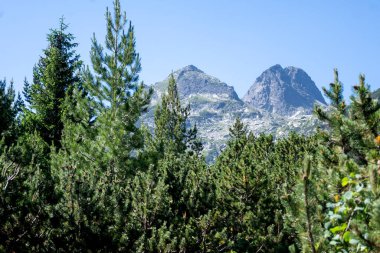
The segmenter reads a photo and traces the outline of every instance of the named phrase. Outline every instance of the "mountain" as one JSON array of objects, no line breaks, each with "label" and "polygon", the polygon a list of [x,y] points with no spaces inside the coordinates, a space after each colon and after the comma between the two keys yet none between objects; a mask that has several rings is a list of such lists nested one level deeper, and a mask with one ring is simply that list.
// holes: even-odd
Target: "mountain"
[{"label": "mountain", "polygon": [[[191,110],[189,120],[191,124],[197,124],[199,136],[204,143],[207,161],[211,163],[224,146],[229,137],[229,129],[233,124],[236,118],[240,117],[243,122],[247,125],[249,130],[256,134],[264,133],[267,134],[272,134],[277,138],[283,137],[291,131],[295,131],[301,134],[308,134],[313,131],[318,123],[317,119],[310,113],[311,102],[306,103],[305,101],[311,101],[313,97],[320,93],[308,75],[299,69],[289,67],[279,73],[288,77],[288,83],[282,82],[283,87],[291,83],[294,87],[293,89],[287,88],[286,104],[296,104],[298,105],[291,115],[273,112],[273,107],[258,107],[252,106],[252,103],[246,103],[238,97],[233,87],[205,73],[193,65],[190,65],[172,73],[176,81],[181,100],[182,105],[190,105]],[[165,80],[156,83],[152,86],[154,91],[149,109],[142,119],[142,123],[146,125],[152,130],[154,127],[154,113],[156,106],[160,101],[162,94],[167,91],[169,76]],[[272,67],[261,75],[257,80],[263,80],[272,75]],[[301,105],[291,101],[292,96],[303,102]],[[325,103],[321,96],[318,101]],[[251,87],[250,94],[254,92],[257,94]],[[274,75],[279,74],[275,70]],[[278,99],[284,99],[280,95]],[[277,102],[283,104],[283,100]],[[294,95],[287,93],[294,92]]]},{"label": "mountain", "polygon": [[380,88],[376,90],[372,93],[372,96],[373,98],[378,100],[379,104],[380,102]]},{"label": "mountain", "polygon": [[322,104],[326,104],[324,99],[321,93],[307,73],[300,68],[290,67],[283,68],[279,65],[274,65],[261,74],[250,88],[243,98],[243,101],[248,105],[254,108],[261,109],[273,113],[290,116],[300,110],[303,110],[309,113],[313,110],[314,103],[318,102]]},{"label": "mountain", "polygon": [[[244,102],[240,100],[233,87],[226,84],[216,78],[206,74],[193,65],[190,65],[189,65],[172,73],[176,81],[181,100],[185,106],[185,104],[189,104],[196,111],[201,113],[205,106],[208,109],[212,108],[216,110],[230,109],[237,110],[243,106],[244,106]],[[161,94],[167,90],[169,80],[168,76],[164,81],[156,83],[153,87],[154,91],[152,102],[153,105],[160,101]]]}]

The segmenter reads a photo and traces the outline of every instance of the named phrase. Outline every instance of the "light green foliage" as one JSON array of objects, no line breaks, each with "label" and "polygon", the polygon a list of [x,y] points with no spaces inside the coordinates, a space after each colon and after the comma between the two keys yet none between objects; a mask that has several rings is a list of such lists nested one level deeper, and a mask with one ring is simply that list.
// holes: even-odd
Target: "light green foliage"
[{"label": "light green foliage", "polygon": [[[377,252],[379,246],[377,242],[378,236],[378,227],[369,224],[376,224],[373,219],[376,215],[376,204],[379,198],[378,187],[379,182],[378,175],[379,145],[376,140],[379,133],[379,106],[371,97],[368,85],[365,85],[364,75],[359,76],[359,85],[354,86],[354,94],[351,98],[352,104],[347,108],[342,94],[342,85],[339,81],[337,72],[335,69],[335,82],[330,85],[330,90],[323,89],[332,102],[332,107],[326,112],[320,107],[316,107],[316,113],[319,118],[329,124],[331,134],[321,133],[319,147],[315,157],[317,164],[311,168],[319,174],[315,181],[314,194],[309,193],[310,197],[316,197],[320,207],[325,211],[312,214],[309,218],[317,220],[313,225],[319,229],[311,232],[311,236],[321,238],[322,232],[320,228],[324,228],[323,236],[325,240],[314,241],[315,252],[322,252],[326,250],[337,252]],[[303,249],[310,243],[310,239],[300,244]],[[298,194],[299,199],[306,196],[306,192]],[[326,188],[318,188],[317,185],[324,185]],[[306,223],[308,219],[304,217]]]}]

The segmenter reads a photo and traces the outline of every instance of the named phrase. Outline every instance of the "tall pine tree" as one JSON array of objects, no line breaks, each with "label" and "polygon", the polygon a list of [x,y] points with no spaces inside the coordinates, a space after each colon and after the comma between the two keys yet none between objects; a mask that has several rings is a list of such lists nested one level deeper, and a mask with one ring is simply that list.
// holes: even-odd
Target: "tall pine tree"
[{"label": "tall pine tree", "polygon": [[25,112],[24,125],[29,132],[37,132],[49,146],[53,144],[57,147],[60,147],[60,143],[63,127],[63,116],[67,110],[64,106],[64,101],[66,96],[71,96],[74,85],[80,82],[79,71],[82,64],[75,50],[78,44],[74,42],[74,36],[66,31],[68,27],[62,18],[58,29],[52,29],[47,37],[48,43],[48,47],[43,51],[43,55],[33,69],[33,84],[25,83],[24,92],[28,108]]},{"label": "tall pine tree", "polygon": [[121,10],[120,1],[116,0],[113,7],[113,13],[107,9],[106,13],[107,31],[104,48],[93,36],[92,40],[91,59],[93,69],[87,68],[83,74],[84,83],[82,89],[73,89],[77,103],[74,108],[78,113],[74,116],[80,124],[74,124],[69,120],[65,121],[63,135],[63,148],[57,153],[53,154],[53,168],[56,173],[59,184],[56,189],[63,197],[59,205],[62,215],[67,222],[62,228],[63,237],[73,248],[110,251],[130,249],[134,243],[136,235],[131,232],[136,229],[130,215],[133,185],[138,186],[141,180],[134,180],[136,174],[139,175],[137,164],[137,150],[143,146],[142,134],[137,125],[137,121],[148,105],[150,98],[150,92],[145,89],[144,84],[139,82],[139,73],[141,69],[140,59],[135,47],[135,33],[132,25]]}]

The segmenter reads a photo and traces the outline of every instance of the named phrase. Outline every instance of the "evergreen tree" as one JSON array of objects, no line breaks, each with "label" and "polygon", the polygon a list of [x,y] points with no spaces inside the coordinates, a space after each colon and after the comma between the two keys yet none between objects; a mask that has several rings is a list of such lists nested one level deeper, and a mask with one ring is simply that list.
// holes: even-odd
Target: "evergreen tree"
[{"label": "evergreen tree", "polygon": [[[24,251],[27,244],[31,251],[47,251],[54,250],[54,243],[49,236],[59,223],[60,218],[55,206],[60,198],[54,191],[56,184],[50,165],[50,144],[60,148],[61,133],[63,128],[63,117],[65,113],[64,100],[71,95],[74,84],[79,81],[77,73],[81,64],[74,50],[77,44],[72,42],[74,36],[64,33],[67,27],[61,19],[59,29],[51,30],[48,36],[49,45],[40,59],[38,64],[34,67],[34,79],[32,85],[25,82],[24,94],[29,107],[25,109],[21,119],[22,123],[18,140],[4,153],[0,160],[1,164],[7,169],[4,173],[6,189],[1,195],[3,220],[5,225],[2,229],[2,243],[7,251]],[[11,185],[8,178],[12,179]]]},{"label": "evergreen tree", "polygon": [[351,98],[352,102],[350,106],[346,108],[342,93],[342,85],[339,81],[337,72],[335,69],[335,82],[330,85],[330,90],[324,89],[326,95],[331,101],[331,107],[327,110],[317,106],[315,110],[318,117],[329,125],[329,132],[320,132],[318,137],[319,141],[318,149],[314,154],[315,159],[309,161],[299,182],[294,195],[291,199],[287,214],[292,222],[296,221],[297,239],[299,248],[306,252],[323,252],[327,251],[342,252],[377,252],[380,246],[375,242],[378,238],[378,227],[372,217],[376,217],[377,203],[379,196],[378,190],[379,180],[376,171],[379,158],[379,150],[375,140],[379,129],[379,109],[370,92],[362,74],[359,78],[359,85],[354,87],[354,94]]},{"label": "evergreen tree", "polygon": [[143,136],[142,131],[138,128],[136,123],[143,112],[145,112],[150,100],[151,90],[147,91],[144,84],[139,82],[139,73],[141,69],[140,58],[135,47],[135,36],[134,29],[131,23],[127,21],[126,16],[121,10],[120,1],[116,0],[114,3],[114,15],[107,9],[106,13],[107,31],[105,42],[105,48],[96,41],[95,34],[92,40],[91,57],[92,65],[94,74],[87,69],[84,74],[85,81],[84,86],[90,98],[95,120],[94,126],[98,132],[97,137],[93,146],[98,148],[97,150],[93,149],[96,154],[92,154],[100,163],[98,167],[103,169],[112,170],[110,166],[127,176],[127,174],[133,174],[136,160],[131,154],[143,146]]},{"label": "evergreen tree", "polygon": [[[206,184],[208,176],[204,159],[200,154],[202,147],[201,143],[197,138],[197,131],[196,126],[189,129],[188,117],[190,112],[189,106],[182,108],[175,80],[172,74],[169,79],[169,84],[167,93],[162,96],[161,104],[156,108],[155,115],[155,127],[153,136],[147,135],[149,140],[144,151],[139,155],[149,167],[146,178],[154,181],[148,185],[156,185],[155,182],[163,180],[164,185],[160,189],[165,190],[165,194],[161,195],[162,201],[169,200],[168,206],[170,211],[161,214],[161,220],[157,220],[153,223],[155,231],[160,231],[158,234],[142,233],[141,237],[146,239],[140,242],[146,251],[155,251],[159,250],[184,252],[187,251],[193,251],[199,247],[194,238],[197,238],[196,229],[196,219],[202,214],[206,213],[210,204],[208,197],[205,193],[211,186]],[[147,245],[152,243],[156,246],[148,250]],[[136,202],[137,206],[142,205],[146,200]],[[172,236],[169,241],[168,235]],[[167,244],[163,247],[162,242]]]},{"label": "evergreen tree", "polygon": [[359,84],[354,87],[354,94],[351,98],[351,106],[350,111],[351,113],[350,118],[354,121],[360,121],[364,123],[368,129],[369,133],[367,134],[371,134],[373,138],[379,135],[380,130],[378,122],[379,120],[379,116],[378,112],[380,108],[380,104],[376,103],[376,101],[372,98],[369,86],[365,84],[365,76],[360,74],[359,79]]},{"label": "evergreen tree", "polygon": [[0,80],[0,123],[1,121],[0,128],[0,139],[5,138],[5,144],[8,145],[12,144],[15,140],[16,136],[16,129],[18,124],[17,117],[21,109],[23,103],[19,94],[16,99],[16,94],[13,85],[12,81],[7,88],[6,80]]},{"label": "evergreen tree", "polygon": [[[140,184],[145,185],[145,177],[138,180],[134,176],[143,175],[139,171],[137,153],[144,143],[142,133],[137,126],[137,121],[148,105],[150,97],[150,91],[146,91],[143,84],[139,83],[140,59],[135,48],[135,36],[133,27],[121,10],[120,1],[115,0],[113,14],[107,9],[106,13],[107,29],[105,48],[97,42],[95,35],[92,41],[91,56],[93,71],[86,69],[83,74],[83,87],[74,88],[74,98],[77,103],[73,109],[78,113],[72,115],[78,123],[73,123],[69,120],[65,121],[62,141],[63,147],[59,152],[53,154],[53,168],[56,173],[58,183],[57,190],[63,197],[59,204],[61,214],[66,222],[61,231],[57,231],[56,237],[66,240],[61,245],[72,245],[72,249],[114,251],[120,251],[132,249],[136,239],[136,222],[132,218],[131,210],[141,210],[133,206],[132,200],[137,196],[141,196],[137,191]],[[136,187],[136,192],[132,187]]]},{"label": "evergreen tree", "polygon": [[154,147],[155,151],[160,157],[169,152],[179,154],[185,153],[187,151],[195,152],[198,156],[202,150],[202,145],[197,138],[197,130],[196,125],[192,128],[188,129],[188,119],[190,112],[190,106],[182,107],[181,105],[176,82],[172,73],[169,78],[168,93],[163,95],[161,105],[158,105],[155,112]]},{"label": "evergreen tree", "polygon": [[286,244],[284,240],[282,216],[283,211],[278,190],[284,182],[281,174],[282,166],[275,168],[275,144],[272,136],[263,135],[256,137],[250,133],[238,118],[230,131],[230,139],[226,148],[218,158],[213,167],[216,187],[216,209],[211,217],[218,217],[212,222],[216,228],[210,231],[209,242],[214,247],[220,251],[250,251],[281,252]]},{"label": "evergreen tree", "polygon": [[341,128],[348,132],[350,149],[356,151],[347,154],[340,152],[341,148],[333,150],[340,161],[334,169],[341,172],[334,200],[330,200],[328,204],[328,212],[326,216],[328,220],[327,227],[329,229],[328,237],[335,250],[341,250],[363,252],[377,252],[380,248],[378,241],[379,237],[379,228],[376,221],[379,196],[379,187],[380,181],[378,175],[378,166],[380,158],[379,145],[376,141],[378,137],[380,124],[380,106],[372,99],[369,87],[365,82],[364,75],[359,75],[359,85],[354,86],[354,93],[351,97],[351,103],[348,116],[342,121]]},{"label": "evergreen tree", "polygon": [[74,85],[80,82],[79,71],[82,63],[75,51],[77,43],[73,42],[74,36],[66,31],[68,27],[64,22],[62,18],[58,29],[52,29],[47,37],[48,43],[48,47],[44,50],[43,55],[33,69],[33,82],[30,86],[29,82],[25,82],[24,93],[29,108],[25,111],[25,116],[23,123],[29,133],[36,131],[49,146],[53,144],[57,147],[60,147],[60,143],[63,127],[63,116],[67,110],[64,106],[64,101],[66,96],[71,96]]}]

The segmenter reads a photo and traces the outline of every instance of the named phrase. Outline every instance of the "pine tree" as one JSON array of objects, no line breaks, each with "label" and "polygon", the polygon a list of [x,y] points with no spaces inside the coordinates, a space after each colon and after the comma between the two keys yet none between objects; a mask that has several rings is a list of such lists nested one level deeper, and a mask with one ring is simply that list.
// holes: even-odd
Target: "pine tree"
[{"label": "pine tree", "polygon": [[94,125],[98,132],[98,136],[94,146],[98,146],[97,154],[93,154],[100,163],[98,167],[113,167],[125,176],[128,174],[133,174],[136,160],[131,154],[143,146],[143,134],[137,126],[137,122],[142,113],[146,111],[148,105],[150,100],[151,90],[147,91],[144,84],[139,82],[139,74],[141,67],[139,54],[136,52],[134,28],[131,23],[127,21],[126,14],[121,12],[120,1],[116,0],[114,3],[114,15],[107,9],[106,13],[107,31],[105,42],[105,48],[96,41],[95,34],[92,40],[91,59],[94,74],[87,69],[84,74],[85,78],[84,86],[91,100],[95,120]]},{"label": "pine tree", "polygon": [[[299,183],[289,206],[287,215],[294,215],[290,220],[297,220],[298,242],[299,248],[307,251],[322,252],[330,250],[337,252],[377,252],[380,246],[375,242],[378,237],[378,228],[372,217],[376,217],[376,204],[379,197],[378,187],[379,183],[377,172],[377,162],[379,158],[379,150],[375,140],[379,130],[379,107],[371,97],[369,86],[365,84],[364,75],[359,76],[359,85],[354,86],[354,94],[351,98],[352,102],[350,106],[346,107],[342,92],[342,85],[339,81],[337,72],[335,69],[335,82],[330,85],[330,90],[324,89],[326,95],[331,101],[331,107],[327,110],[317,106],[315,110],[318,117],[329,125],[329,132],[319,132],[319,145],[312,161],[313,166],[307,166],[304,175]],[[310,204],[312,200],[316,204]]]},{"label": "pine tree", "polygon": [[187,151],[195,152],[198,156],[203,148],[200,142],[197,138],[197,130],[196,125],[192,128],[188,129],[188,119],[190,112],[190,106],[182,107],[181,105],[176,82],[172,73],[169,78],[168,93],[163,95],[161,105],[157,106],[155,113],[154,146],[157,153],[161,156],[168,152],[173,152],[177,154],[181,154]]},{"label": "pine tree", "polygon": [[321,121],[327,122],[331,128],[332,133],[333,137],[332,140],[335,145],[342,147],[344,153],[348,154],[351,150],[349,146],[349,133],[345,132],[341,127],[344,118],[347,114],[347,108],[346,103],[344,99],[343,92],[343,84],[339,81],[339,77],[337,69],[334,69],[334,83],[330,83],[330,88],[329,90],[323,87],[323,92],[331,101],[330,105],[332,108],[331,112],[327,112],[320,106],[316,106],[314,109],[315,113]]},{"label": "pine tree", "polygon": [[[155,127],[153,136],[146,132],[148,141],[143,152],[138,155],[145,165],[145,173],[140,174],[139,182],[144,182],[146,189],[137,187],[133,193],[134,197],[132,204],[137,210],[143,210],[147,204],[157,202],[153,210],[160,208],[158,203],[167,203],[168,210],[156,214],[153,220],[149,218],[151,231],[144,229],[132,233],[140,235],[134,246],[138,252],[142,251],[149,252],[161,251],[192,252],[200,248],[196,240],[198,236],[198,217],[207,213],[212,204],[209,192],[213,191],[204,159],[200,154],[202,146],[197,137],[196,127],[189,128],[188,118],[190,111],[189,106],[182,108],[175,80],[171,74],[167,92],[162,97],[161,104],[157,106],[155,113]],[[137,227],[144,228],[146,225],[139,223]],[[133,215],[143,216],[140,211]],[[143,200],[140,196],[146,196]]]},{"label": "pine tree", "polygon": [[[7,88],[6,80],[0,81],[0,120],[1,124],[0,125],[0,139],[5,138],[5,145],[10,145],[15,142],[16,136],[16,129],[18,126],[17,117],[21,109],[23,103],[19,94],[17,97],[13,86],[13,81]],[[0,154],[2,153],[0,150]]]},{"label": "pine tree", "polygon": [[281,251],[286,244],[282,230],[283,224],[281,216],[283,211],[278,190],[279,185],[285,184],[283,174],[283,166],[275,167],[275,144],[272,136],[261,135],[257,137],[247,131],[246,127],[238,118],[230,131],[230,139],[226,148],[218,158],[215,164],[212,168],[215,179],[217,208],[209,217],[214,227],[209,233],[208,242],[218,250],[249,251],[259,251],[272,252]]},{"label": "pine tree", "polygon": [[53,144],[59,149],[63,126],[63,115],[67,109],[64,106],[64,101],[66,96],[71,96],[74,85],[80,82],[79,71],[82,63],[75,51],[77,43],[73,42],[74,36],[66,31],[68,27],[62,18],[58,29],[52,29],[47,37],[48,45],[38,63],[33,70],[33,82],[31,85],[25,82],[24,93],[29,108],[25,111],[25,117],[23,123],[29,133],[36,131],[49,146]]},{"label": "pine tree", "polygon": [[[105,42],[105,48],[99,44],[94,34],[92,39],[91,60],[95,76],[94,76],[87,70],[87,87],[90,95],[97,100],[97,108],[100,112],[109,109],[111,110],[114,118],[119,114],[129,128],[134,124],[149,101],[149,94],[145,92],[143,83],[139,84],[139,73],[141,70],[140,55],[136,52],[134,28],[131,23],[127,21],[125,13],[122,13],[119,0],[114,0],[114,15],[107,9],[106,13],[107,31]],[[128,27],[126,32],[124,27]]]},{"label": "pine tree", "polygon": [[[63,146],[59,152],[53,154],[53,168],[56,173],[58,183],[57,190],[63,197],[59,204],[60,209],[65,221],[61,231],[57,231],[56,238],[61,238],[65,240],[64,245],[71,245],[72,249],[114,251],[131,250],[138,235],[136,231],[137,221],[133,221],[131,210],[139,213],[141,209],[133,206],[133,199],[140,195],[137,190],[146,184],[145,178],[135,179],[137,175],[145,175],[139,172],[137,152],[144,145],[142,132],[137,126],[137,121],[148,105],[150,97],[150,91],[146,91],[143,83],[139,83],[140,59],[135,47],[135,36],[133,27],[121,10],[120,2],[116,0],[114,4],[113,14],[107,9],[106,13],[107,29],[105,48],[99,44],[94,36],[92,40],[91,57],[93,72],[88,68],[83,71],[83,86],[74,88],[74,100],[77,101],[72,110],[77,111],[72,116],[77,124],[69,120],[64,121]],[[131,187],[136,186],[136,193]]]}]

